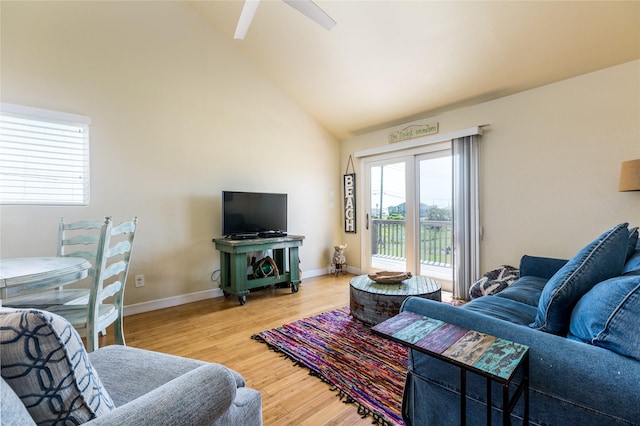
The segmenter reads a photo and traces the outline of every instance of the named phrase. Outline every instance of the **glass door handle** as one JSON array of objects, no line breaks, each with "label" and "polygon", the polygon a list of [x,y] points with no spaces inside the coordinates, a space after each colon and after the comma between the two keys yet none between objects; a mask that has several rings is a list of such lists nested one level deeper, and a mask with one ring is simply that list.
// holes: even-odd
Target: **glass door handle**
[{"label": "glass door handle", "polygon": [[365,229],[368,230],[369,228],[369,215],[367,212],[366,216],[365,225]]}]

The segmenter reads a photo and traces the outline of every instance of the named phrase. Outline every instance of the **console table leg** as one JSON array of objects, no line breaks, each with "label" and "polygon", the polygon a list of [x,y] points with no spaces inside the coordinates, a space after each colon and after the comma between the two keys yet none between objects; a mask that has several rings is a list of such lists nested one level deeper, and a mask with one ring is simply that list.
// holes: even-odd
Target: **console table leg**
[{"label": "console table leg", "polygon": [[511,424],[511,419],[509,407],[510,406],[509,401],[509,385],[504,383],[503,388],[503,426],[507,426]]},{"label": "console table leg", "polygon": [[466,426],[466,370],[463,368],[461,368],[461,383],[460,387],[461,389],[460,394],[461,402],[461,406],[460,421],[462,426]]},{"label": "console table leg", "polygon": [[527,352],[525,360],[524,369],[525,367],[523,381],[525,383],[524,392],[524,396],[525,400],[523,425],[528,426],[529,424],[529,379],[530,381],[529,374],[529,353]]},{"label": "console table leg", "polygon": [[292,283],[299,283],[300,279],[299,268],[300,270],[298,247],[290,247],[289,250],[289,269]]},{"label": "console table leg", "polygon": [[491,425],[492,408],[491,406],[492,398],[491,379],[487,377],[486,381],[487,385],[487,392],[486,390],[487,396],[486,402],[487,406],[487,425]]}]

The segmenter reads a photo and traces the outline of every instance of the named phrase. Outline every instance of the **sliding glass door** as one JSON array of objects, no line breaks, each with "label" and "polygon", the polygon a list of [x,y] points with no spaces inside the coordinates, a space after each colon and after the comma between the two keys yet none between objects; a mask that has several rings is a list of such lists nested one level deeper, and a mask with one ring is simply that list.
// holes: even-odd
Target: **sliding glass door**
[{"label": "sliding glass door", "polygon": [[446,290],[452,291],[451,285],[453,278],[453,239],[452,162],[450,150],[422,155],[416,158],[418,173],[417,186],[419,218],[418,263],[420,275],[428,276],[438,280]]},{"label": "sliding glass door", "polygon": [[431,147],[430,152],[409,153],[402,156],[384,156],[365,159],[365,225],[363,247],[366,272],[381,271],[407,271],[437,279],[445,290],[451,291],[453,246],[452,229],[452,164],[450,143],[443,146]]},{"label": "sliding glass door", "polygon": [[393,159],[369,163],[367,175],[369,182],[367,194],[368,198],[366,202],[367,210],[365,221],[365,231],[369,234],[367,251],[368,269],[374,271],[388,270],[403,271],[408,271],[409,266],[407,262],[407,235],[412,234],[407,232],[406,208],[407,198],[407,175],[410,165],[408,159]]}]

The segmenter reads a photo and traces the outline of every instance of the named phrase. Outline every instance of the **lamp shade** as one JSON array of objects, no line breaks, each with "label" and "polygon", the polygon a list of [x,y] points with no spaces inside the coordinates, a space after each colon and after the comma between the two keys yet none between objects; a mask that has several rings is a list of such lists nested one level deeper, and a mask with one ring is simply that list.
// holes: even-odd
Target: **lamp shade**
[{"label": "lamp shade", "polygon": [[621,169],[619,185],[619,191],[640,191],[640,159],[622,162]]}]

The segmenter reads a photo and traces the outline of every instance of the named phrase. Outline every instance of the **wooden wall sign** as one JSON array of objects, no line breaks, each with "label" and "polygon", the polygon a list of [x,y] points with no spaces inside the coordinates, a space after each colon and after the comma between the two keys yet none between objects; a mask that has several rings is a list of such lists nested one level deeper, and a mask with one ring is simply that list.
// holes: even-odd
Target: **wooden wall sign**
[{"label": "wooden wall sign", "polygon": [[350,155],[346,172],[348,173],[343,176],[344,196],[344,230],[348,233],[356,233],[356,176],[355,172],[348,174],[350,164],[354,171],[352,159]]},{"label": "wooden wall sign", "polygon": [[344,204],[345,226],[345,232],[352,233],[356,233],[356,215],[355,184],[355,173],[344,175]]},{"label": "wooden wall sign", "polygon": [[389,143],[398,142],[429,135],[437,134],[439,130],[439,124],[437,121],[436,123],[420,125],[412,125],[405,128],[401,130],[391,133],[388,138]]}]

